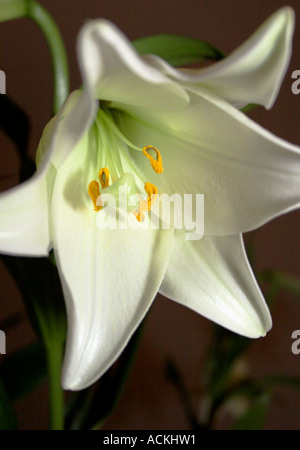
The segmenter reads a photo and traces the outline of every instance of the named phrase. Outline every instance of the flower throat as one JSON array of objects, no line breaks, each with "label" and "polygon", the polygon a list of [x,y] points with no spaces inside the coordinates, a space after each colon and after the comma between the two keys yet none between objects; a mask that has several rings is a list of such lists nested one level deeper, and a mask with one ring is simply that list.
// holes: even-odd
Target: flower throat
[{"label": "flower throat", "polygon": [[[109,186],[110,174],[108,167],[102,167],[98,174],[99,182],[95,180],[91,181],[88,186],[88,193],[94,205],[94,211],[98,212],[101,211],[103,207],[103,203],[101,199],[100,185],[102,191]],[[140,201],[137,209],[133,211],[133,213],[137,220],[141,223],[145,218],[144,212],[151,210],[152,205],[156,199],[158,194],[158,190],[156,186],[149,182],[146,182],[144,186],[145,191],[147,194],[147,199]],[[150,145],[143,147],[142,151],[144,156],[148,159],[153,169],[157,174],[161,174],[163,170],[162,160],[160,152],[156,147]],[[124,142],[135,149],[140,150],[140,148],[136,147],[125,138],[112,120],[104,113],[101,118],[105,118],[107,124],[117,135]],[[154,156],[150,153],[154,152]]]}]

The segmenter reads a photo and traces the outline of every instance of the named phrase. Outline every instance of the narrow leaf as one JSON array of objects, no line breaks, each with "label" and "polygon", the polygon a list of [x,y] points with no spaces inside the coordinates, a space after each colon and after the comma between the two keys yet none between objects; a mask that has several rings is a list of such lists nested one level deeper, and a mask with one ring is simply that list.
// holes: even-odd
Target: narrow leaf
[{"label": "narrow leaf", "polygon": [[251,103],[247,105],[242,108],[241,109],[242,112],[247,113],[255,109],[258,105],[257,104],[253,104]]},{"label": "narrow leaf", "polygon": [[265,281],[273,284],[279,289],[283,289],[299,299],[300,299],[300,278],[296,276],[282,272],[278,271],[266,270],[268,271],[263,272],[260,276],[261,281]]},{"label": "narrow leaf", "polygon": [[268,408],[270,400],[270,396],[266,394],[261,395],[256,401],[254,401],[252,405],[242,417],[237,420],[231,429],[234,430],[262,430],[264,426]]},{"label": "narrow leaf", "polygon": [[13,277],[17,284],[23,297],[31,323],[38,336],[41,337],[45,345],[51,347],[55,341],[63,343],[65,339],[66,329],[66,317],[64,299],[57,269],[49,259],[45,258],[13,257],[14,256],[1,255],[3,261]]},{"label": "narrow leaf", "polygon": [[270,388],[282,385],[292,387],[290,388],[300,389],[300,378],[299,376],[279,375],[272,375],[264,377],[257,381],[257,384],[267,388],[270,390]]},{"label": "narrow leaf", "polygon": [[35,172],[35,163],[28,157],[28,144],[30,128],[29,120],[25,112],[11,99],[6,95],[0,95],[0,127],[11,141],[15,144],[21,163],[19,176],[21,181],[28,179]]},{"label": "narrow leaf", "polygon": [[18,427],[16,417],[9,398],[6,392],[4,387],[0,380],[0,430],[16,430]]},{"label": "narrow leaf", "polygon": [[206,380],[207,388],[212,398],[216,397],[226,388],[228,380],[230,376],[233,365],[244,352],[250,344],[251,340],[242,336],[237,335],[219,326],[213,326],[214,331],[212,341],[207,353],[207,354],[204,364],[204,379]]},{"label": "narrow leaf", "polygon": [[41,382],[47,376],[47,365],[46,361],[45,350],[41,343],[35,343],[25,348],[6,356],[0,367],[0,377],[7,394],[12,401],[17,400],[27,394]]}]

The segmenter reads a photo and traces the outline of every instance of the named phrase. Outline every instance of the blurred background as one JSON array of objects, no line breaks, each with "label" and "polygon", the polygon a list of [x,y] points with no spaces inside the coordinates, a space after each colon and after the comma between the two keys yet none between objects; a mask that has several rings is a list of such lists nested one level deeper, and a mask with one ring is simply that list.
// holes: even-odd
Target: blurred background
[{"label": "blurred background", "polygon": [[[200,410],[202,366],[210,340],[212,324],[191,311],[159,295],[148,315],[137,355],[122,396],[112,415],[104,424],[104,429],[153,430],[189,429],[189,423],[178,390],[167,376],[166,365],[170,360],[178,367],[195,408]],[[240,44],[273,12],[287,3],[281,0],[143,0],[79,0],[71,2],[67,0],[40,0],[41,4],[53,15],[62,33],[69,57],[71,89],[77,88],[81,83],[76,56],[76,36],[83,23],[92,18],[101,17],[112,21],[131,39],[158,33],[182,34],[205,40],[228,54]],[[52,116],[52,82],[51,65],[47,46],[39,29],[27,18],[0,24],[0,69],[6,73],[6,92],[27,114],[30,120],[29,152],[33,159],[43,128]],[[300,356],[292,353],[292,332],[300,328],[300,299],[280,291],[273,309],[273,327],[266,337],[252,342],[240,366],[241,371],[246,371],[254,377],[276,374],[300,376]],[[281,270],[300,277],[300,212],[293,212],[266,225],[245,238],[255,243],[256,252],[255,261],[257,271],[268,269]],[[277,135],[300,146],[299,117],[300,97],[291,93],[292,72],[300,69],[300,0],[290,0],[288,4],[296,11],[296,27],[293,57],[276,104],[270,112],[258,107],[250,116]],[[0,259],[0,328],[6,332],[8,354],[37,339],[28,321],[20,293]],[[300,393],[288,386],[277,389],[266,418],[265,429],[300,429]],[[15,403],[21,429],[48,429],[48,410],[47,383],[45,382],[31,396]],[[1,130],[0,137],[0,190],[4,191],[18,183],[19,159],[15,148]],[[230,411],[226,410],[215,423],[214,429],[225,429]],[[0,355],[1,362],[6,355]]]}]

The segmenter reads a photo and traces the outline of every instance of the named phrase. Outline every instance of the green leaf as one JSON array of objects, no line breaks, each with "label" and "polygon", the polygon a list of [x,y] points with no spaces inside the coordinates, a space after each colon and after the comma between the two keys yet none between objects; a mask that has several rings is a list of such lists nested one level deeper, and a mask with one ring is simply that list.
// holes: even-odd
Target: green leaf
[{"label": "green leaf", "polygon": [[237,420],[231,429],[234,430],[261,430],[264,426],[268,408],[271,399],[270,395],[266,394],[262,394],[258,399],[253,402],[251,406],[244,415]]},{"label": "green leaf", "polygon": [[207,355],[204,364],[204,378],[206,381],[206,386],[210,395],[214,398],[216,397],[226,388],[228,380],[230,376],[233,365],[244,352],[252,341],[245,337],[237,335],[219,326],[213,326],[214,330],[212,341],[208,349]]},{"label": "green leaf", "polygon": [[232,393],[230,387],[229,383],[233,368],[236,362],[246,350],[252,341],[245,337],[237,335],[222,327],[217,325],[213,325],[213,331],[211,344],[208,348],[206,357],[204,361],[203,370],[204,387],[210,401],[210,405],[206,412],[206,416],[203,420],[202,426],[209,429],[212,425],[214,418],[216,412]]},{"label": "green leaf", "polygon": [[267,388],[270,390],[270,388],[282,385],[292,387],[290,388],[295,388],[300,389],[300,378],[299,376],[279,375],[270,375],[257,380],[257,384],[262,387]]},{"label": "green leaf", "polygon": [[11,141],[15,144],[21,163],[19,176],[21,182],[32,176],[36,169],[35,164],[29,157],[27,153],[28,151],[28,144],[30,128],[29,120],[25,112],[11,99],[6,95],[0,95],[0,127]]},{"label": "green leaf", "polygon": [[66,332],[66,314],[63,294],[56,266],[48,258],[33,258],[15,257],[2,255],[2,259],[18,285],[25,303],[31,323],[37,334],[41,339],[46,348],[50,393],[50,417],[51,429],[63,429],[63,393],[60,382],[61,374],[61,370]]},{"label": "green leaf", "polygon": [[185,384],[183,377],[176,365],[173,361],[169,359],[166,363],[166,368],[167,378],[173,383],[176,388],[179,395],[184,412],[187,419],[190,425],[191,429],[196,430],[202,430],[206,428],[199,423],[195,409],[193,404],[191,395]]},{"label": "green leaf", "polygon": [[300,389],[300,376],[278,375],[270,375],[259,379],[245,379],[236,384],[231,385],[219,392],[217,396],[214,399],[211,410],[211,416],[212,418],[215,414],[222,406],[235,397],[242,397],[251,401],[252,402],[257,402],[257,399],[263,396],[270,396],[274,394],[273,389],[279,385],[287,386],[291,388]]},{"label": "green leaf", "polygon": [[24,300],[32,326],[36,333],[43,341],[46,347],[51,347],[55,341],[60,344],[65,341],[66,331],[66,314],[63,294],[57,269],[49,259],[45,258],[13,257],[15,256],[0,255],[2,259],[18,286]]},{"label": "green leaf", "polygon": [[0,430],[14,430],[18,429],[17,421],[15,413],[13,409],[9,398],[6,392],[4,387],[0,380]]},{"label": "green leaf", "polygon": [[277,289],[282,289],[288,292],[299,299],[300,297],[300,281],[299,277],[292,275],[279,271],[268,270],[260,274],[260,281],[268,282],[277,287]]},{"label": "green leaf", "polygon": [[44,380],[47,374],[47,366],[45,350],[41,343],[38,342],[16,352],[6,356],[0,366],[0,377],[7,394],[11,401],[15,401],[29,393],[34,388],[42,381]]},{"label": "green leaf", "polygon": [[256,109],[258,105],[257,104],[253,104],[251,103],[247,105],[240,109],[240,111],[245,112],[243,113],[247,113],[255,109],[255,107]]},{"label": "green leaf", "polygon": [[209,43],[197,39],[184,36],[167,34],[160,34],[141,38],[132,42],[137,51],[141,54],[155,54],[163,59],[173,66],[183,66],[193,63],[202,62],[208,60],[219,60],[223,58],[224,54]]}]

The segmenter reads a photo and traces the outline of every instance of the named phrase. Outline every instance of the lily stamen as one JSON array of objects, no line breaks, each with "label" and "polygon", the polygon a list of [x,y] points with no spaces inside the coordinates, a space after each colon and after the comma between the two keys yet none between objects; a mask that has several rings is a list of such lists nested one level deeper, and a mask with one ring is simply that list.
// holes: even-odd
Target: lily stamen
[{"label": "lily stamen", "polygon": [[102,189],[103,189],[109,186],[109,171],[107,167],[103,167],[99,172],[99,174],[98,174]]},{"label": "lily stamen", "polygon": [[147,199],[140,202],[139,206],[133,213],[139,222],[143,222],[145,218],[145,217],[144,213],[150,210],[151,210],[152,204],[156,201],[158,192],[158,188],[149,182],[147,182],[144,187],[145,190],[148,196],[148,198]]},{"label": "lily stamen", "polygon": [[[150,145],[143,148],[143,154],[148,158],[150,162],[152,167],[157,174],[159,174],[163,172],[162,160],[161,155],[159,150],[153,146]],[[156,160],[149,152],[149,150],[154,150],[156,154]]]},{"label": "lily stamen", "polygon": [[89,183],[88,189],[88,193],[92,200],[94,205],[94,211],[99,211],[103,208],[101,207],[103,206],[97,205],[97,199],[99,198],[100,194],[99,184],[97,181],[93,180],[93,181]]},{"label": "lily stamen", "polygon": [[[94,207],[94,211],[99,212],[102,208],[101,202],[99,202],[100,192],[100,186],[98,182],[94,180],[89,183],[88,188],[88,193],[91,198],[93,202]],[[98,175],[101,185],[102,189],[108,187],[109,183],[109,172],[108,168],[105,167],[100,170]]]}]

